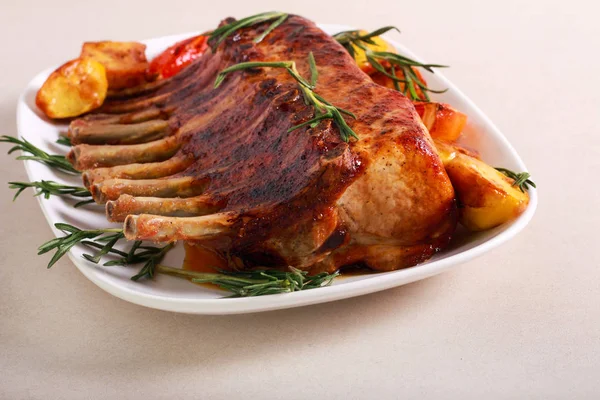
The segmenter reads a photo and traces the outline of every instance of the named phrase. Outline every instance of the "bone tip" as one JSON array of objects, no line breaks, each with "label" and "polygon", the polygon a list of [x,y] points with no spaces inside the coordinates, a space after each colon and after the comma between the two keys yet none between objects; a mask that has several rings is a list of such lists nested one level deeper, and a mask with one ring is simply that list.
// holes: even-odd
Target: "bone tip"
[{"label": "bone tip", "polygon": [[68,137],[71,139],[75,138],[79,133],[80,131],[80,127],[71,123],[68,130]]},{"label": "bone tip", "polygon": [[98,184],[93,184],[89,189],[91,193],[93,198],[98,204],[102,204],[106,203],[107,199],[102,190],[102,183],[96,183]]},{"label": "bone tip", "polygon": [[70,163],[77,168],[77,163],[80,156],[80,154],[81,150],[80,150],[79,146],[73,146],[67,156],[67,158]]},{"label": "bone tip", "polygon": [[107,219],[112,222],[116,222],[114,218],[115,202],[116,201],[108,201],[106,204],[105,208],[106,214]]},{"label": "bone tip", "polygon": [[129,240],[133,240],[137,238],[137,220],[138,216],[136,215],[128,215],[125,220],[124,223],[124,228],[125,237]]},{"label": "bone tip", "polygon": [[92,177],[90,175],[86,170],[84,173],[83,171],[82,177],[84,186],[89,189],[90,187],[93,183]]},{"label": "bone tip", "polygon": [[84,126],[86,123],[81,119],[76,119],[72,121],[71,121],[68,128],[67,135],[67,136],[71,138],[73,134],[74,135],[78,135],[80,127]]}]

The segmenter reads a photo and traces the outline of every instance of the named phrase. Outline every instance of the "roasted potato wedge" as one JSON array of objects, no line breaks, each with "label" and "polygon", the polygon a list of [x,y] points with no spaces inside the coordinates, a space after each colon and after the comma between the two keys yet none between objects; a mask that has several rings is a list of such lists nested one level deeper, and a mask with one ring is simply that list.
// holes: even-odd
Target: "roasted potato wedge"
[{"label": "roasted potato wedge", "polygon": [[90,58],[103,64],[106,69],[109,89],[121,89],[136,86],[146,81],[146,73],[149,66],[145,53],[146,45],[136,42],[121,42],[104,41],[100,42],[87,42],[82,45],[81,57],[85,57]]},{"label": "roasted potato wedge", "polygon": [[449,162],[456,157],[457,153],[461,153],[465,155],[473,158],[480,159],[480,155],[478,151],[467,147],[461,146],[455,143],[451,143],[443,140],[435,139],[434,137],[434,141],[438,154],[445,166]]},{"label": "roasted potato wedge", "polygon": [[467,116],[453,108],[449,105],[444,103],[426,103],[416,102],[414,106],[422,121],[429,131],[430,135],[434,138],[453,142],[457,140],[465,126],[467,121]]},{"label": "roasted potato wedge", "polygon": [[460,204],[460,223],[470,230],[477,231],[489,229],[509,221],[521,214],[526,208],[529,202],[529,195],[513,185],[514,181],[484,162],[468,154],[466,150],[435,139],[435,145],[456,193],[457,198]]},{"label": "roasted potato wedge", "polygon": [[48,117],[57,119],[74,117],[83,114],[101,106],[106,96],[108,86],[105,68],[101,63],[88,58],[79,58],[66,63],[52,73],[39,90],[36,96],[36,104]]}]

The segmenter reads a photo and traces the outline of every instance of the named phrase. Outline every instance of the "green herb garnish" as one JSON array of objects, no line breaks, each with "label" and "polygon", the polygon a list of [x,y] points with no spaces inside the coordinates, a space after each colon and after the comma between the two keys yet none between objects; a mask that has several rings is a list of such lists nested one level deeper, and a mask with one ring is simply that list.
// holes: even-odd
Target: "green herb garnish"
[{"label": "green herb garnish", "polygon": [[288,271],[257,270],[245,272],[235,272],[203,273],[174,268],[159,264],[167,252],[175,246],[173,242],[162,247],[148,246],[136,240],[128,251],[116,249],[115,245],[124,238],[123,229],[113,228],[90,230],[82,230],[66,223],[59,223],[54,226],[67,234],[63,237],[53,239],[39,247],[39,254],[43,254],[52,250],[57,250],[48,265],[49,269],[75,245],[80,244],[100,250],[94,254],[83,254],[84,258],[96,264],[100,262],[102,257],[109,254],[118,256],[119,258],[105,262],[103,266],[129,265],[144,262],[142,268],[131,279],[135,281],[145,278],[150,279],[159,273],[188,279],[195,283],[212,283],[232,293],[232,297],[256,296],[291,292],[316,288],[330,285],[338,273],[328,274],[324,272],[310,277],[307,272],[290,267]]},{"label": "green herb garnish", "polygon": [[[434,74],[433,68],[444,68],[448,66],[436,64],[424,64],[412,59],[392,52],[378,51],[371,50],[367,45],[377,45],[371,38],[379,36],[391,30],[395,30],[400,31],[395,27],[391,26],[387,26],[366,34],[362,34],[357,30],[339,32],[333,36],[348,52],[355,59],[356,55],[355,47],[362,49],[365,53],[366,58],[373,68],[389,78],[393,80],[395,88],[411,98],[414,101],[431,101],[427,92],[438,93],[444,93],[447,89],[438,91],[428,88],[426,84],[413,69],[413,67],[418,67],[422,68]],[[382,62],[386,62],[390,64],[390,71],[386,70]],[[404,79],[400,78],[395,74],[397,70],[402,72]],[[422,96],[420,96],[417,88],[421,88]],[[403,83],[405,88],[401,89],[399,83]]]},{"label": "green herb garnish", "polygon": [[257,270],[245,272],[234,272],[204,273],[157,265],[156,272],[188,279],[195,283],[209,283],[214,284],[232,293],[231,297],[249,297],[292,292],[329,286],[337,275],[338,271],[332,274],[325,273],[309,276],[307,272],[289,266],[289,271],[263,270]]},{"label": "green herb garnish", "polygon": [[45,243],[38,248],[38,255],[44,254],[52,250],[56,250],[47,267],[50,268],[74,246],[88,239],[92,239],[104,236],[104,239],[108,239],[112,244],[111,249],[114,244],[112,241],[114,237],[123,238],[123,234],[122,229],[115,228],[88,230],[82,230],[66,223],[56,223],[54,226],[58,229],[68,234],[63,237],[53,239]]},{"label": "green herb garnish", "polygon": [[115,248],[116,243],[125,238],[121,228],[114,228],[87,230],[82,230],[72,225],[64,223],[58,223],[54,226],[67,234],[63,237],[52,239],[38,248],[38,256],[53,250],[57,250],[49,263],[48,268],[52,266],[74,246],[80,244],[100,250],[95,255],[83,254],[85,259],[94,263],[99,263],[102,257],[110,253],[121,257],[105,262],[103,266],[127,265],[145,262],[138,274],[134,275],[131,279],[137,280],[143,277],[153,278],[155,266],[174,245],[174,242],[161,247],[143,245],[143,241],[135,241],[129,251],[123,251]]},{"label": "green herb garnish", "polygon": [[77,198],[89,198],[74,204],[75,208],[94,202],[91,198],[91,194],[87,189],[83,187],[60,184],[59,182],[41,180],[43,181],[27,182],[9,182],[9,188],[17,190],[13,198],[13,202],[26,188],[33,188],[36,193],[34,196],[42,196],[46,199],[53,195],[56,196],[69,196]]},{"label": "green herb garnish", "polygon": [[79,174],[80,172],[75,169],[66,158],[65,156],[59,155],[52,155],[38,148],[31,143],[24,139],[23,140],[10,136],[2,135],[4,136],[0,136],[0,142],[11,143],[16,145],[8,151],[8,155],[15,151],[20,150],[25,153],[29,153],[31,155],[22,155],[15,158],[18,160],[31,160],[39,162],[51,167],[70,174]]},{"label": "green herb garnish", "polygon": [[342,113],[356,119],[356,116],[351,112],[334,106],[315,92],[316,83],[318,78],[318,73],[312,52],[308,55],[308,60],[311,73],[311,81],[309,82],[301,76],[297,70],[295,61],[267,62],[247,62],[236,64],[225,69],[219,73],[215,81],[214,87],[218,88],[224,80],[227,74],[237,71],[249,69],[266,67],[275,68],[283,68],[297,81],[299,86],[302,91],[306,103],[314,107],[315,116],[310,120],[290,128],[289,132],[308,125],[312,128],[316,127],[321,120],[328,119],[333,119],[334,123],[338,126],[342,140],[348,142],[351,137],[358,139],[358,135],[353,131],[343,118]]},{"label": "green herb garnish", "polygon": [[56,140],[56,143],[67,146],[71,147],[72,145],[71,139],[65,136],[60,136],[59,139]]},{"label": "green herb garnish", "polygon": [[277,12],[267,12],[247,17],[222,26],[217,28],[211,32],[206,33],[209,37],[209,41],[213,42],[212,47],[215,48],[229,36],[238,30],[244,28],[268,21],[273,21],[273,23],[260,35],[254,39],[255,44],[261,42],[267,35],[284,22],[288,15],[287,13]]},{"label": "green herb garnish", "polygon": [[536,184],[530,179],[531,175],[527,172],[523,172],[517,173],[513,171],[503,168],[498,167],[494,168],[506,176],[514,180],[512,186],[518,187],[523,193],[525,190],[529,190],[529,186],[536,188]]}]

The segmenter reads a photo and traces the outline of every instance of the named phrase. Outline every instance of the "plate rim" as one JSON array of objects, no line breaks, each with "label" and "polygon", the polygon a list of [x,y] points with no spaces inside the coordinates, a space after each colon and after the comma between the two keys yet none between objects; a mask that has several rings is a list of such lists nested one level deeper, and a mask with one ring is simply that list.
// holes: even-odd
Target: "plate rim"
[{"label": "plate rim", "polygon": [[[198,299],[170,297],[141,292],[122,286],[117,286],[98,278],[93,272],[96,266],[77,256],[71,250],[67,253],[69,258],[83,275],[103,290],[118,298],[135,304],[165,311],[193,314],[212,315],[242,314],[292,308],[333,301],[369,294],[410,283],[436,275],[447,270],[451,267],[472,260],[510,240],[527,226],[537,209],[538,199],[537,189],[530,188],[530,200],[525,212],[515,219],[508,228],[474,247],[442,259],[399,270],[375,274],[371,277],[356,281],[305,291],[247,298],[230,298]],[[527,171],[526,166],[510,142],[477,105],[442,74],[436,71],[436,76],[445,86],[470,107],[493,135],[509,151],[521,170]],[[23,138],[22,108],[26,107],[25,96],[32,83],[56,68],[50,67],[35,75],[28,83],[18,99],[16,118],[18,137]],[[59,234],[46,209],[47,205],[41,197],[36,196],[45,218],[55,235]],[[174,40],[199,32],[188,32],[179,34],[168,35],[142,40],[142,44],[155,40]],[[384,36],[386,40],[403,54],[421,60],[413,52],[394,40]],[[317,24],[324,30],[341,30],[354,29],[346,25],[330,24]],[[30,167],[31,160],[23,162],[30,182],[35,179]]]}]

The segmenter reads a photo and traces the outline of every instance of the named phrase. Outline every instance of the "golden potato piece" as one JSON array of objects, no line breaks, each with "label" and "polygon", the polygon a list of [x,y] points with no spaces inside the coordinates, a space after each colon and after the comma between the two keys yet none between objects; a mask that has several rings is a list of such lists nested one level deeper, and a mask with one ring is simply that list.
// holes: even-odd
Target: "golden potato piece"
[{"label": "golden potato piece", "polygon": [[105,69],[103,65],[91,59],[81,58],[67,62],[52,73],[39,90],[36,96],[36,104],[49,118],[68,118],[77,116],[90,111],[101,106],[106,96],[108,86]]},{"label": "golden potato piece", "polygon": [[424,124],[433,138],[440,139],[453,142],[458,139],[467,121],[467,116],[445,103],[432,103],[434,102],[424,103],[419,102],[414,104],[416,109]]},{"label": "golden potato piece", "polygon": [[473,158],[480,159],[480,155],[478,151],[465,147],[459,145],[455,143],[450,143],[446,141],[434,138],[434,141],[438,154],[442,160],[444,166],[456,157],[457,153],[461,153]]},{"label": "golden potato piece", "polygon": [[106,69],[108,84],[110,89],[121,89],[136,86],[146,81],[146,73],[149,65],[145,53],[146,45],[136,42],[121,42],[104,41],[100,42],[87,42],[82,45],[81,57],[88,57],[103,64]]},{"label": "golden potato piece", "polygon": [[460,212],[460,222],[467,228],[474,231],[486,230],[502,224],[520,215],[526,208],[529,202],[529,196],[527,192],[522,192],[519,187],[513,186],[514,181],[492,167],[472,156],[465,153],[464,149],[459,149],[446,143],[436,140],[435,144],[455,191],[461,207]]}]

